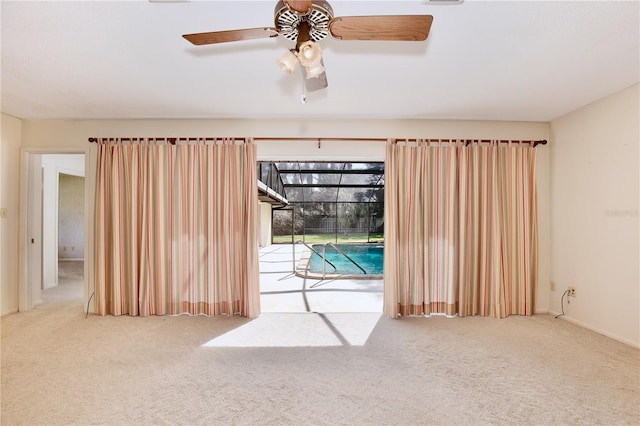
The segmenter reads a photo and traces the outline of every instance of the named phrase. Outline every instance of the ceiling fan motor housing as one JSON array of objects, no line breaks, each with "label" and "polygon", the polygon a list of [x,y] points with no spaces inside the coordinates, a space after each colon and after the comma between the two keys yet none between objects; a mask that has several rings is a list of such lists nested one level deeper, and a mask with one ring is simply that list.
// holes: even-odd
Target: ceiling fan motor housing
[{"label": "ceiling fan motor housing", "polygon": [[282,0],[277,3],[275,10],[275,25],[278,29],[281,36],[293,41],[297,41],[299,32],[299,26],[302,22],[306,22],[309,26],[309,34],[312,41],[316,42],[325,38],[330,34],[328,25],[333,16],[333,10],[327,1],[313,1],[309,11],[302,13],[296,11],[291,8]]}]

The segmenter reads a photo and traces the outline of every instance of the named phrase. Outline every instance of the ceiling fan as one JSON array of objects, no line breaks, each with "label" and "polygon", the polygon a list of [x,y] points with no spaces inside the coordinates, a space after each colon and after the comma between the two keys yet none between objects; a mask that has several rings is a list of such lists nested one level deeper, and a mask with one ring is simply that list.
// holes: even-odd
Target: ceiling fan
[{"label": "ceiling fan", "polygon": [[283,70],[292,74],[299,62],[305,79],[306,90],[313,91],[327,87],[327,80],[319,41],[330,35],[339,40],[417,41],[424,41],[428,36],[433,19],[432,15],[398,15],[334,17],[333,10],[329,3],[323,0],[280,0],[276,5],[274,15],[275,27],[266,27],[188,34],[182,36],[194,45],[205,45],[263,38],[270,38],[280,35],[296,43],[295,48],[285,53],[277,62]]}]

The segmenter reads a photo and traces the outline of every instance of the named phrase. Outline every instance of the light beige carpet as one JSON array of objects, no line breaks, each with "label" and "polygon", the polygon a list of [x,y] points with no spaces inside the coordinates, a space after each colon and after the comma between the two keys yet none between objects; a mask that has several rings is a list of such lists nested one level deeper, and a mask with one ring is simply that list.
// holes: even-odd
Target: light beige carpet
[{"label": "light beige carpet", "polygon": [[108,425],[322,425],[350,424],[427,425],[603,425],[640,424],[640,351],[552,316],[516,317],[500,320],[488,318],[406,318],[393,321],[373,312],[267,313],[252,321],[238,317],[149,317],[145,318],[84,316],[80,299],[55,298],[31,311],[1,318],[1,425],[103,424]]}]

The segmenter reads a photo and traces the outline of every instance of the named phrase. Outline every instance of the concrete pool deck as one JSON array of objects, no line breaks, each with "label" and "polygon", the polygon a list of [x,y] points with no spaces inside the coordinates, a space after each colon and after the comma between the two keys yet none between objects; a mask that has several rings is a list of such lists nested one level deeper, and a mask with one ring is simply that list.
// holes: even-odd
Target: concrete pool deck
[{"label": "concrete pool deck", "polygon": [[[319,312],[327,313],[342,312],[368,312],[381,313],[383,304],[383,279],[342,279],[328,278],[323,281],[321,275],[317,278],[307,278],[296,276],[294,272],[293,251],[293,244],[277,244],[260,248],[259,255],[261,302],[261,309],[263,313],[275,312],[282,313]],[[303,245],[296,245],[296,266],[303,255]]]}]

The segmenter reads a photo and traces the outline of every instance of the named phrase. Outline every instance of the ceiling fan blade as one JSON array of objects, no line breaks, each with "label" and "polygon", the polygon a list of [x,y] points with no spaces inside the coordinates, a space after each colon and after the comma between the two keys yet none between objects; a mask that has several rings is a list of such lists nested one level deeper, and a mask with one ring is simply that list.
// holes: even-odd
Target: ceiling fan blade
[{"label": "ceiling fan blade", "polygon": [[275,37],[280,33],[274,28],[252,28],[250,29],[245,29],[222,31],[202,33],[186,34],[182,36],[194,45],[204,45],[229,42],[253,39]]},{"label": "ceiling fan blade", "polygon": [[284,0],[290,8],[300,13],[306,13],[312,5],[312,0]]},{"label": "ceiling fan blade", "polygon": [[432,15],[391,15],[389,16],[362,16],[340,17],[333,18],[329,23],[329,29],[332,36],[339,39],[346,40],[371,40],[394,41],[424,41],[428,36],[433,19]]}]

